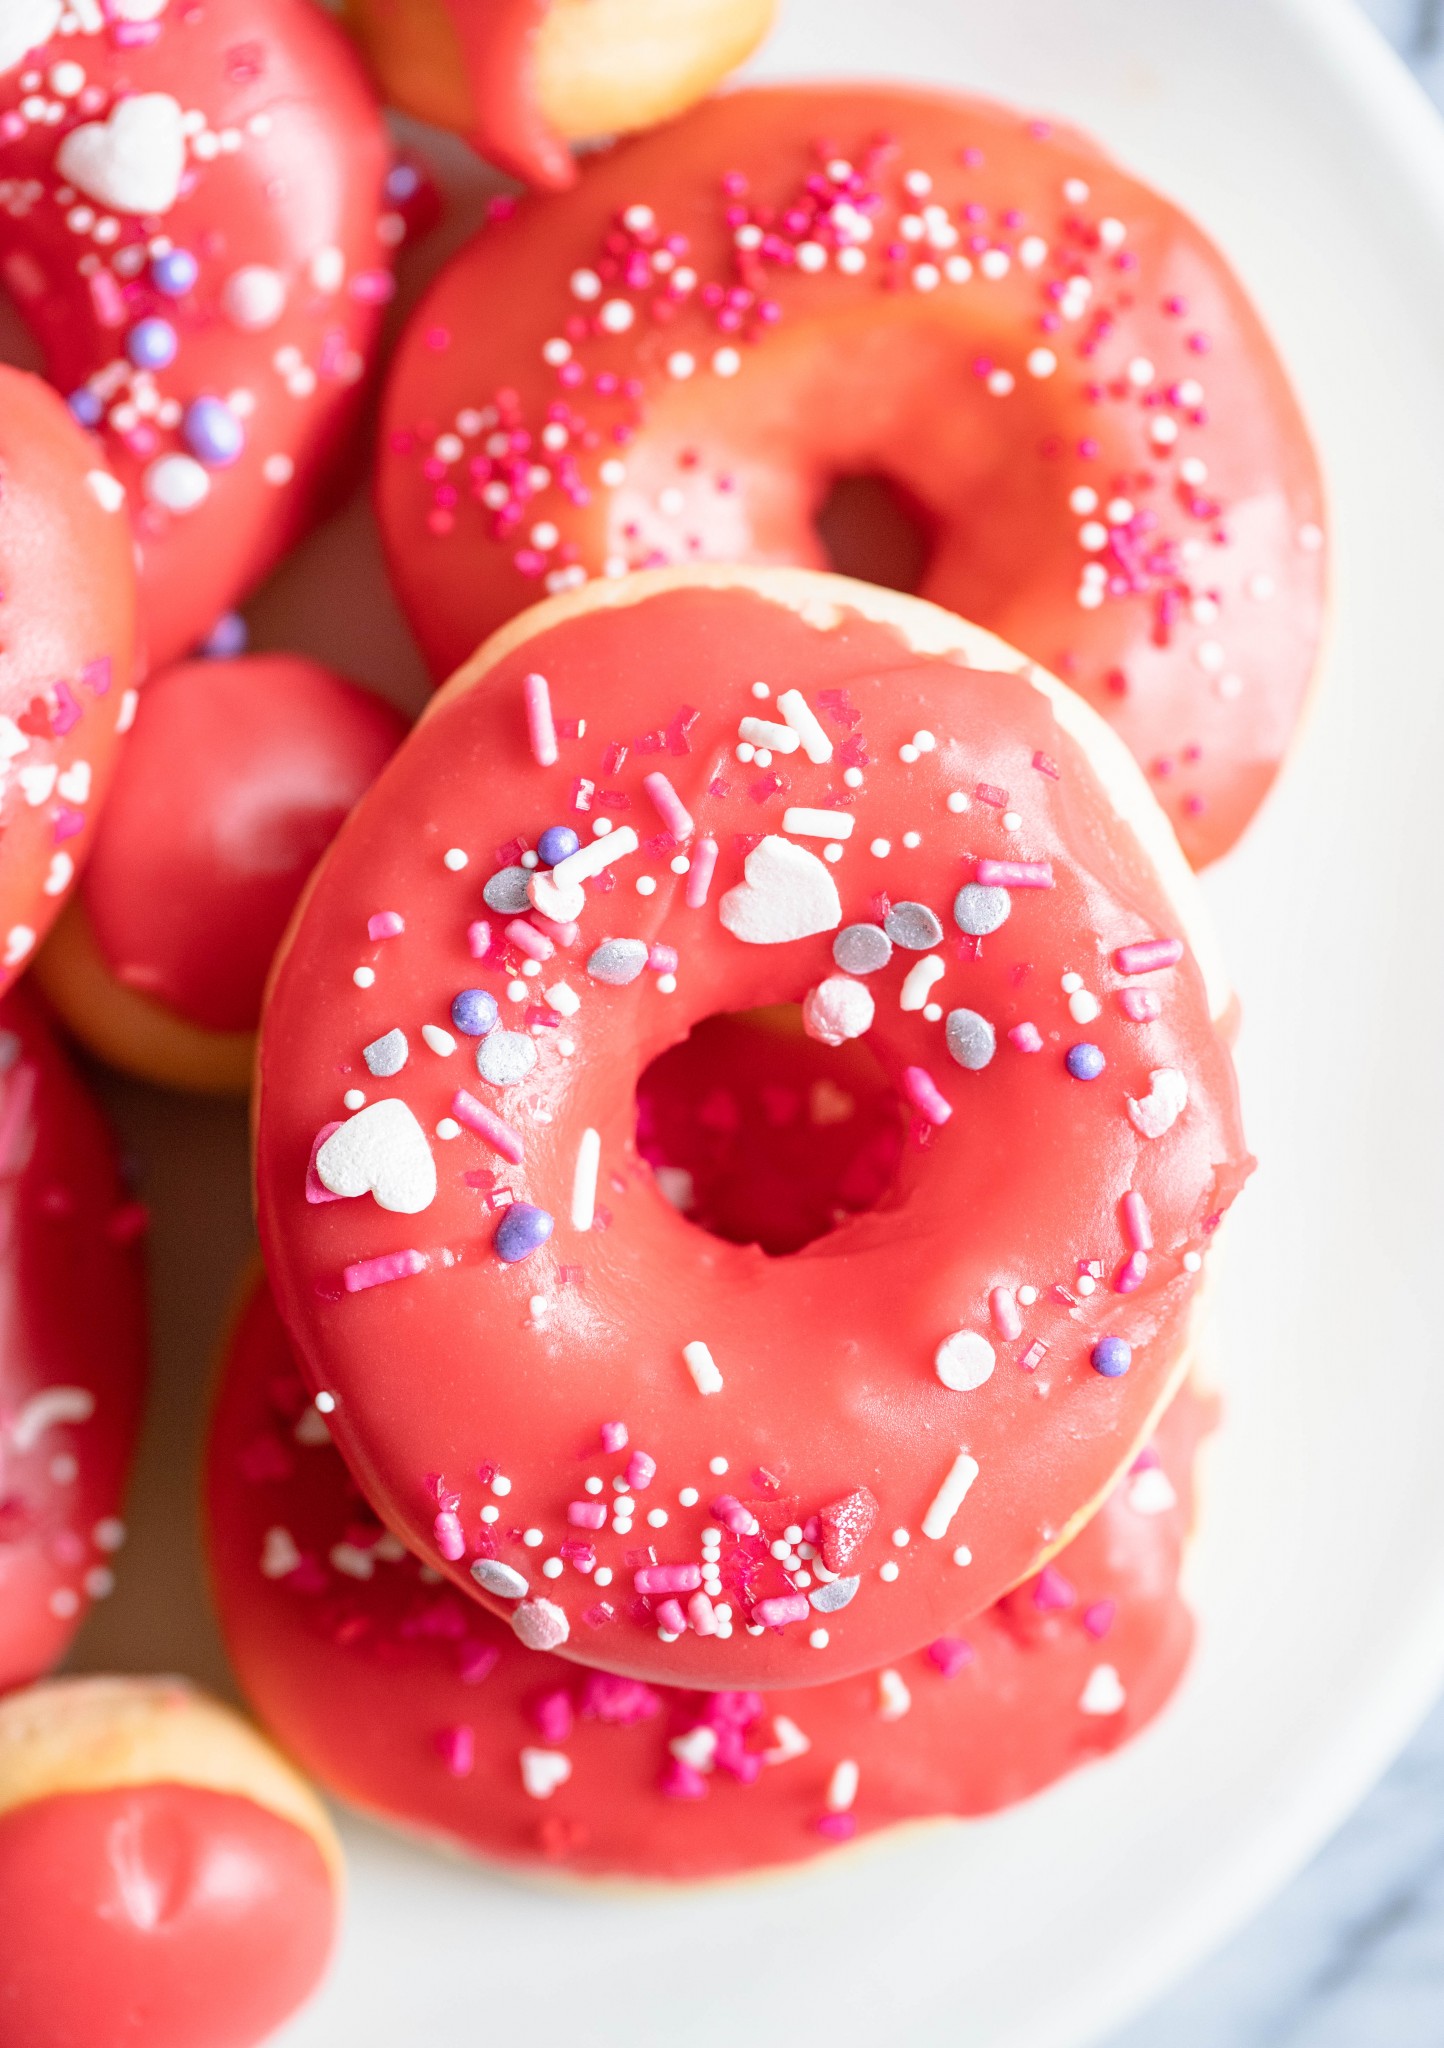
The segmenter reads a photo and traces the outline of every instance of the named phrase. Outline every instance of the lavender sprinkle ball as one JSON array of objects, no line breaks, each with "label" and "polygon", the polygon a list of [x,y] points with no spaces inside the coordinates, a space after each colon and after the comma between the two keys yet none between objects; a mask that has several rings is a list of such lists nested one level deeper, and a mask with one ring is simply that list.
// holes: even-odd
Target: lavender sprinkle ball
[{"label": "lavender sprinkle ball", "polygon": [[199,266],[195,257],[187,250],[176,248],[154,257],[151,266],[151,281],[155,289],[165,297],[177,299],[185,296],[195,285],[199,272]]},{"label": "lavender sprinkle ball", "polygon": [[1091,1364],[1098,1373],[1109,1378],[1120,1377],[1127,1373],[1131,1365],[1132,1349],[1128,1341],[1111,1335],[1102,1339],[1094,1346],[1091,1355]]},{"label": "lavender sprinkle ball", "polygon": [[166,368],[175,360],[179,346],[176,331],[168,320],[154,315],[140,320],[128,333],[125,343],[126,354],[134,367],[152,370]]},{"label": "lavender sprinkle ball", "polygon": [[1080,1081],[1093,1081],[1101,1075],[1106,1065],[1105,1055],[1097,1045],[1089,1042],[1080,1042],[1069,1049],[1066,1055],[1066,1064],[1069,1074]]},{"label": "lavender sprinkle ball", "polygon": [[191,453],[209,468],[224,468],[233,465],[243,453],[246,442],[245,430],[239,417],[225,401],[213,396],[202,396],[193,401],[186,410],[182,426],[183,437]]},{"label": "lavender sprinkle ball", "polygon": [[555,1226],[554,1217],[544,1209],[528,1203],[514,1202],[503,1210],[493,1238],[493,1246],[500,1259],[507,1263],[520,1263],[541,1248],[551,1237]]},{"label": "lavender sprinkle ball", "polygon": [[472,988],[460,991],[453,1000],[450,1011],[451,1021],[459,1032],[468,1037],[483,1038],[496,1028],[499,1013],[496,998],[487,991]]},{"label": "lavender sprinkle ball", "polygon": [[537,851],[543,866],[552,867],[578,850],[581,842],[577,833],[569,825],[549,826],[538,839]]}]

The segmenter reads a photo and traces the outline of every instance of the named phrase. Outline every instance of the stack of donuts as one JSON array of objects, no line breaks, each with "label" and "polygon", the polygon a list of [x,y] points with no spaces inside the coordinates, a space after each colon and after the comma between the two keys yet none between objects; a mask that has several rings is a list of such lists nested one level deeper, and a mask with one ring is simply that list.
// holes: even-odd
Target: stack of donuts
[{"label": "stack of donuts", "polygon": [[[1217,1418],[1199,1361],[1212,1248],[1251,1168],[1230,1053],[1238,1012],[1194,873],[1240,839],[1283,765],[1318,653],[1326,566],[1320,475],[1284,370],[1226,258],[1175,208],[1071,129],[977,98],[900,85],[716,89],[768,25],[770,0],[13,0],[0,10],[0,276],[30,368],[0,366],[0,2036],[13,2048],[228,2048],[259,2042],[309,1994],[326,1967],[342,1898],[340,1845],[312,1787],[495,1865],[641,1883],[721,1879],[834,1854],[858,1837],[1012,1805],[1128,1740],[1164,1707],[1185,1670],[1194,1624],[1180,1590],[1198,1450]],[[62,1038],[157,1088],[250,1096],[262,1270],[238,1277],[203,1457],[204,1541],[222,1634],[251,1721],[171,1676],[52,1677],[90,1602],[123,1570],[126,1471],[142,1423],[146,1212]],[[379,561],[435,694],[319,658],[327,605],[378,619]],[[485,217],[433,254],[450,128],[501,175],[461,181]],[[342,597],[288,607],[343,556]]]}]

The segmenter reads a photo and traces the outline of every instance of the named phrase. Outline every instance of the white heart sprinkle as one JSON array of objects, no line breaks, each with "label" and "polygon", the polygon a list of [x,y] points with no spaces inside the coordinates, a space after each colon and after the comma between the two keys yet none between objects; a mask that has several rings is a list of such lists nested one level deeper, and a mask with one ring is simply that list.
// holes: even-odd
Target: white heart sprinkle
[{"label": "white heart sprinkle", "polygon": [[134,215],[164,215],[177,201],[185,164],[185,139],[182,109],[169,93],[136,94],[117,102],[106,121],[85,123],[66,134],[57,153],[56,168],[61,177],[114,211]]},{"label": "white heart sprinkle", "polygon": [[94,497],[103,510],[110,513],[118,512],[125,502],[126,493],[124,486],[109,471],[97,469],[87,472],[86,482]]},{"label": "white heart sprinkle", "polygon": [[1187,1105],[1188,1091],[1185,1077],[1177,1069],[1163,1068],[1150,1072],[1150,1094],[1142,1099],[1128,1098],[1128,1114],[1135,1127],[1145,1138],[1156,1139],[1168,1131]]},{"label": "white heart sprinkle", "polygon": [[1109,1716],[1120,1712],[1126,1704],[1126,1695],[1117,1671],[1111,1664],[1097,1666],[1091,1673],[1079,1702],[1080,1712],[1096,1716]]},{"label": "white heart sprinkle", "polygon": [[285,1578],[301,1564],[301,1555],[290,1532],[283,1527],[273,1527],[265,1533],[260,1568],[263,1576],[272,1580]]},{"label": "white heart sprinkle", "polygon": [[712,1770],[718,1742],[717,1731],[704,1723],[671,1740],[668,1746],[673,1756],[700,1773],[708,1773]]},{"label": "white heart sprinkle", "polygon": [[939,1346],[935,1355],[935,1368],[938,1380],[952,1391],[971,1391],[984,1384],[992,1375],[995,1365],[994,1347],[978,1332],[965,1329],[951,1334]]},{"label": "white heart sprinkle", "polygon": [[563,1752],[525,1747],[520,1753],[520,1766],[523,1785],[527,1795],[540,1801],[549,1798],[560,1786],[568,1781],[572,1774],[572,1762]]},{"label": "white heart sprinkle", "polygon": [[66,802],[82,807],[88,802],[91,791],[92,774],[90,765],[86,760],[75,761],[59,778],[57,785],[58,793]]},{"label": "white heart sprinkle", "polygon": [[314,1164],[318,1179],[334,1195],[355,1198],[371,1193],[380,1207],[393,1213],[414,1214],[428,1208],[438,1191],[435,1163],[423,1128],[405,1101],[386,1097],[363,1108],[336,1129],[318,1151]]},{"label": "white heart sprinkle", "polygon": [[0,77],[16,68],[31,52],[48,42],[54,35],[63,13],[62,0],[9,0],[0,10]]},{"label": "white heart sprinkle", "polygon": [[1167,1474],[1161,1466],[1149,1466],[1136,1473],[1128,1483],[1127,1494],[1128,1505],[1134,1512],[1144,1516],[1155,1516],[1169,1512],[1177,1505],[1177,1494]]},{"label": "white heart sprinkle", "polygon": [[719,903],[720,922],[741,941],[751,944],[786,944],[837,927],[841,921],[840,897],[830,872],[817,856],[777,835],[768,835],[746,856],[743,881],[725,893]]},{"label": "white heart sprinkle", "polygon": [[25,767],[18,771],[17,779],[28,806],[38,807],[47,801],[55,787],[58,777],[58,768],[53,762]]}]

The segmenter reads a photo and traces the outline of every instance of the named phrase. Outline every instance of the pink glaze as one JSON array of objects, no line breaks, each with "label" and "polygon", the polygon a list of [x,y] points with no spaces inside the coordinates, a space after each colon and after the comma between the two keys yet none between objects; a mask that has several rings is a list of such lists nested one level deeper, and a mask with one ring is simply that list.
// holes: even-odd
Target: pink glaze
[{"label": "pink glaze", "polygon": [[92,842],[95,818],[114,771],[118,731],[130,714],[135,602],[131,541],[116,482],[54,394],[35,378],[0,364],[0,808],[0,994],[24,968],[70,892]]},{"label": "pink glaze", "polygon": [[438,680],[535,597],[623,568],[707,559],[822,563],[814,521],[838,479],[881,478],[915,511],[922,593],[989,627],[1073,683],[1117,728],[1146,768],[1195,865],[1232,845],[1264,795],[1290,742],[1315,662],[1324,591],[1321,483],[1307,434],[1271,343],[1225,261],[1187,217],[1076,134],[979,99],[877,85],[740,90],[586,163],[571,194],[528,198],[457,256],[416,311],[389,374],[378,490],[384,536],[400,595]]},{"label": "pink glaze", "polygon": [[125,1531],[121,1516],[124,1487],[140,1416],[147,1362],[143,1241],[146,1217],[122,1184],[113,1139],[97,1107],[61,1055],[27,995],[16,991],[0,1005],[0,1535],[0,1691],[27,1682],[57,1664],[92,1601],[108,1593]]},{"label": "pink glaze", "polygon": [[[965,1638],[941,1638],[887,1670],[789,1692],[691,1692],[566,1668],[522,1648],[507,1629],[450,1588],[426,1583],[413,1557],[397,1557],[335,1452],[296,1427],[309,1407],[271,1300],[261,1289],[238,1325],[213,1421],[206,1474],[211,1563],[224,1631],[242,1686],[276,1738],[334,1794],[384,1817],[500,1861],[596,1876],[701,1880],[819,1856],[832,1842],[926,1817],[981,1814],[1015,1802],[1132,1736],[1167,1700],[1188,1655],[1193,1625],[1177,1591],[1177,1566],[1191,1514],[1191,1461],[1211,1407],[1189,1391],[1177,1398],[1155,1440],[1168,1487],[1135,1493],[1131,1474],[1052,1568],[1049,1598],[1034,1580],[970,1623]],[[301,1562],[279,1582],[259,1569],[268,1530],[287,1530]],[[523,1755],[544,1746],[546,1786],[564,1758],[571,1771],[543,1797],[526,1790]],[[848,1830],[829,1825],[846,1762],[858,1766]],[[372,1564],[367,1575],[342,1574],[330,1559],[341,1540]],[[1116,1696],[1095,1675],[1103,1665],[1117,1676]]]},{"label": "pink glaze", "polygon": [[[55,33],[0,76],[0,182],[12,193],[33,181],[35,196],[0,210],[0,275],[45,352],[48,374],[86,424],[99,426],[99,449],[125,487],[140,549],[142,631],[148,665],[165,665],[184,653],[285,553],[318,510],[352,441],[362,380],[390,290],[389,251],[380,234],[387,146],[379,113],[345,36],[308,0],[227,0],[225,5],[187,6],[172,0],[138,34],[123,20],[96,30],[100,9],[68,9]],[[240,391],[223,440],[193,434],[191,409],[198,400],[227,403]],[[193,260],[194,276],[161,289],[157,258],[170,248]],[[141,348],[157,319],[175,336],[172,362]],[[55,68],[78,73],[83,83],[57,97]],[[182,140],[181,121],[202,115],[205,128]]]},{"label": "pink glaze", "polygon": [[[192,1023],[214,1031],[254,1030],[270,963],[307,876],[340,824],[403,737],[407,723],[389,704],[316,663],[292,655],[261,655],[234,660],[185,662],[153,679],[146,689],[79,894],[101,954],[116,979]],[[375,937],[400,938],[388,923]]]},{"label": "pink glaze", "polygon": [[[1231,1066],[1191,955],[1169,973],[1162,1017],[1141,1033],[1107,1002],[1086,1029],[1107,1063],[1100,1078],[1075,1081],[1064,1058],[1077,1039],[1064,974],[1107,996],[1113,949],[1141,927],[1178,924],[1155,873],[1041,691],[913,653],[892,629],[845,610],[827,631],[751,590],[682,587],[544,627],[424,720],[348,822],[319,871],[272,987],[260,1049],[256,1168],[261,1236],[278,1299],[314,1387],[336,1391],[336,1438],[388,1522],[426,1552],[437,1476],[457,1496],[471,1557],[446,1567],[459,1586],[508,1614],[519,1594],[486,1589],[493,1559],[549,1605],[548,1632],[580,1661],[685,1684],[810,1684],[874,1665],[964,1623],[1027,1573],[1069,1520],[1104,1490],[1171,1384],[1188,1331],[1200,1255],[1248,1171]],[[946,1074],[957,1112],[944,1127],[916,1123],[884,1199],[786,1257],[709,1236],[677,1212],[638,1153],[637,1082],[651,1061],[709,1015],[799,1001],[835,969],[833,928],[927,905],[951,932],[954,892],[1007,847],[1052,866],[1052,889],[1018,891],[1000,930],[947,955],[938,1007],[996,1032],[995,1054],[976,1071],[950,1059],[945,1020],[900,1007],[907,951],[867,979],[877,1015],[862,1044],[894,1090],[912,1067]],[[470,957],[465,934],[492,876],[558,819],[605,749],[613,831],[582,841],[582,937],[562,991]],[[501,1026],[447,1059],[420,1052],[367,1100],[401,1144],[376,1162],[378,1192],[320,1206],[304,1198],[311,1143],[364,1073],[361,1049],[393,1026],[412,1038],[474,987],[496,998]],[[856,821],[835,863],[807,853],[808,903],[840,899],[808,937],[747,944],[723,924],[760,842],[796,852],[779,830],[792,807],[832,808]],[[655,1463],[664,1529],[615,1513],[593,1546],[607,1591],[579,1563],[542,1578],[606,1418],[621,1417]],[[861,1582],[846,1608],[767,1627],[795,1584],[772,1544],[866,1488],[878,1523],[848,1568]],[[698,1561],[711,1500],[725,1491],[746,1513],[719,1558],[733,1625],[664,1643],[633,1569]],[[699,827],[723,848],[708,908],[689,910],[671,839],[649,839],[641,782],[661,735],[686,729],[667,769]],[[758,677],[826,717],[832,762],[788,756],[785,775],[736,763],[735,737]],[[498,1169],[477,1141],[431,1141],[465,1063],[484,1071],[472,1084],[525,1139],[526,1164]],[[528,747],[521,680],[541,666],[562,718],[586,709],[589,735],[540,772]],[[623,987],[588,976],[594,946],[627,937],[675,945],[681,964],[670,992],[645,969]],[[1125,1297],[1092,1280],[1126,1252],[1120,1201],[1133,1188],[1147,1201],[1156,1243],[1145,1282]],[[571,1222],[583,1135],[598,1133],[601,1166],[591,1227]],[[413,1245],[404,1282],[349,1295],[345,1273]],[[1000,1285],[1029,1300],[1017,1343],[989,1339],[989,1296]],[[947,794],[982,775],[1008,791],[1018,822],[983,804],[955,816]],[[1152,1138],[1129,1107],[1183,1085],[1188,1106]],[[379,901],[401,910],[406,937],[367,947],[365,915]],[[1025,1005],[1046,1036],[1039,1055],[1018,1057],[1006,1033]],[[1090,1361],[1104,1336],[1132,1346],[1129,1371],[1107,1378]],[[485,1080],[490,1060],[535,1054],[530,1072]],[[924,728],[939,744],[910,764],[898,750]],[[525,1232],[527,1256],[498,1258],[510,1232]]]}]

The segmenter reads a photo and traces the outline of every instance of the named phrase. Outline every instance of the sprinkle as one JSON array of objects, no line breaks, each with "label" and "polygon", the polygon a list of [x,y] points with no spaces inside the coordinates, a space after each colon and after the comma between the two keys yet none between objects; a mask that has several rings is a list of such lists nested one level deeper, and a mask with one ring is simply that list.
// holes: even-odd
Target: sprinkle
[{"label": "sprinkle", "polygon": [[442,1028],[429,1023],[422,1026],[421,1035],[428,1048],[441,1057],[451,1056],[457,1050],[457,1040],[448,1032]]},{"label": "sprinkle", "polygon": [[804,751],[812,762],[822,764],[829,762],[833,755],[832,743],[802,693],[795,688],[782,693],[777,700],[777,708],[787,725],[798,734]]},{"label": "sprinkle", "polygon": [[625,987],[638,979],[648,965],[649,949],[645,941],[634,939],[609,939],[602,942],[589,957],[586,970],[591,978],[610,986]]},{"label": "sprinkle", "polygon": [[945,1035],[948,1052],[958,1065],[969,1071],[981,1071],[993,1060],[996,1050],[996,1035],[993,1026],[977,1012],[966,1008],[959,1008],[948,1013],[945,1024]]},{"label": "sprinkle", "polygon": [[991,1344],[978,1332],[964,1329],[954,1333],[943,1340],[934,1356],[935,1372],[940,1382],[951,1390],[960,1392],[971,1391],[984,1384],[992,1375],[995,1365],[995,1353]]},{"label": "sprinkle", "polygon": [[530,904],[531,872],[518,864],[512,864],[493,874],[483,886],[483,898],[488,908],[502,915],[515,916],[525,912]]},{"label": "sprinkle", "polygon": [[864,1035],[872,1026],[875,1015],[874,998],[862,983],[845,976],[833,976],[810,990],[801,1007],[805,1034],[824,1045],[835,1046]]},{"label": "sprinkle", "polygon": [[366,965],[360,965],[353,972],[352,978],[354,985],[360,988],[368,988],[374,985],[376,978],[375,970],[371,967]]},{"label": "sprinkle", "polygon": [[526,1602],[515,1611],[512,1618],[514,1632],[527,1648],[548,1652],[558,1647],[569,1638],[569,1625],[565,1612],[558,1606],[544,1599],[534,1599]]},{"label": "sprinkle", "polygon": [[972,936],[985,936],[1000,928],[1011,914],[1011,899],[1006,889],[1001,887],[987,887],[975,882],[966,885],[957,893],[953,908],[954,919],[961,931]]},{"label": "sprinkle", "polygon": [[680,842],[689,838],[695,830],[695,824],[668,777],[660,771],[654,771],[643,777],[643,787],[667,830]]},{"label": "sprinkle", "polygon": [[499,1087],[514,1085],[526,1077],[536,1065],[537,1051],[532,1039],[525,1034],[506,1030],[496,1030],[481,1041],[476,1050],[476,1066],[482,1078]]},{"label": "sprinkle", "polygon": [[813,1590],[808,1597],[813,1610],[820,1613],[832,1613],[840,1611],[852,1602],[860,1587],[860,1575],[838,1578]]},{"label": "sprinkle", "polygon": [[459,872],[465,869],[469,864],[469,857],[464,849],[454,847],[447,850],[443,856],[443,864],[450,872]]},{"label": "sprinkle", "polygon": [[430,1269],[430,1258],[424,1253],[413,1248],[353,1263],[343,1269],[343,1284],[347,1292],[355,1293],[402,1278],[415,1276]]},{"label": "sprinkle", "polygon": [[376,1078],[389,1078],[405,1068],[409,1054],[408,1042],[404,1033],[398,1028],[394,1028],[364,1047],[363,1058],[370,1073]]},{"label": "sprinkle", "polygon": [[547,678],[533,671],[524,677],[522,685],[530,745],[537,764],[544,767],[555,765],[559,752]]},{"label": "sprinkle", "polygon": [[[570,1779],[573,1767],[570,1759],[561,1751],[528,1747],[518,1752],[523,1787],[528,1796],[537,1800],[545,1800]],[[534,1647],[552,1647],[547,1644]],[[538,1606],[550,1605],[543,1602]]]},{"label": "sprinkle", "polygon": [[1101,1049],[1091,1042],[1080,1042],[1070,1047],[1065,1057],[1068,1072],[1075,1079],[1087,1082],[1098,1078],[1105,1069],[1106,1059]]},{"label": "sprinkle", "polygon": [[628,1445],[629,1433],[625,1423],[614,1421],[602,1424],[599,1434],[602,1450],[610,1455],[618,1453]]},{"label": "sprinkle", "polygon": [[511,921],[504,929],[504,936],[506,940],[529,958],[541,962],[546,962],[555,956],[555,943],[523,917]]},{"label": "sprinkle", "polygon": [[923,1534],[933,1540],[940,1540],[946,1533],[979,1473],[979,1464],[969,1453],[960,1450],[929,1507],[922,1523]]},{"label": "sprinkle", "polygon": [[548,985],[543,992],[546,1001],[554,1012],[563,1017],[571,1017],[577,1013],[581,1005],[581,999],[566,981],[561,981]]},{"label": "sprinkle", "polygon": [[414,1215],[429,1207],[436,1194],[436,1168],[425,1133],[408,1104],[398,1098],[384,1098],[365,1107],[332,1131],[315,1153],[314,1168],[320,1183],[334,1195],[356,1199],[370,1193],[380,1208],[396,1214]]},{"label": "sprinkle", "polygon": [[[513,1202],[502,1210],[493,1238],[493,1247],[500,1259],[507,1264],[520,1263],[531,1256],[551,1238],[554,1228],[554,1217],[547,1211],[530,1203]],[[459,1106],[460,1097],[454,1108]]]},{"label": "sprinkle", "polygon": [[1121,975],[1138,975],[1173,966],[1182,958],[1184,949],[1182,942],[1176,939],[1152,939],[1145,941],[1135,942],[1117,949],[1113,956],[1114,966]]},{"label": "sprinkle", "polygon": [[753,1610],[754,1621],[764,1627],[785,1627],[791,1623],[808,1620],[810,1613],[809,1603],[805,1595],[798,1593],[767,1598],[757,1603]]},{"label": "sprinkle", "polygon": [[1187,1106],[1188,1092],[1185,1077],[1177,1069],[1163,1068],[1150,1072],[1150,1094],[1142,1099],[1127,1098],[1128,1114],[1135,1127],[1147,1139],[1157,1139],[1166,1133]]},{"label": "sprinkle", "polygon": [[636,852],[639,845],[637,834],[630,826],[622,826],[580,848],[557,865],[552,871],[554,882],[564,887],[578,884],[599,874],[614,861]]},{"label": "sprinkle", "polygon": [[793,806],[785,810],[782,829],[797,836],[845,841],[851,836],[855,822],[851,813],[823,809]]},{"label": "sprinkle", "polygon": [[930,1123],[936,1126],[944,1125],[952,1115],[952,1106],[941,1093],[926,1070],[918,1066],[908,1066],[903,1071],[901,1079],[904,1094],[913,1107]]},{"label": "sprinkle", "polygon": [[1162,1000],[1155,990],[1135,989],[1131,988],[1117,991],[1117,1001],[1120,1009],[1129,1020],[1136,1023],[1152,1022],[1162,1014]]},{"label": "sprinkle", "polygon": [[344,1107],[350,1111],[358,1111],[365,1105],[366,1097],[364,1090],[356,1088],[346,1090],[342,1098]]},{"label": "sprinkle", "polygon": [[457,1090],[451,1104],[452,1114],[460,1123],[480,1136],[502,1157],[512,1164],[522,1164],[524,1156],[523,1140],[517,1132],[466,1090]]},{"label": "sprinkle", "polygon": [[1098,1373],[1109,1378],[1121,1377],[1129,1371],[1132,1358],[1132,1348],[1127,1340],[1114,1336],[1102,1338],[1093,1348],[1090,1357],[1091,1364]]},{"label": "sprinkle", "polygon": [[989,1297],[990,1314],[998,1334],[1008,1341],[1016,1340],[1022,1333],[1022,1323],[1012,1291],[1004,1287],[997,1287],[992,1290]]},{"label": "sprinkle", "polygon": [[1079,1702],[1080,1711],[1086,1714],[1100,1716],[1116,1714],[1121,1711],[1126,1703],[1126,1695],[1116,1668],[1110,1665],[1100,1665],[1091,1673]]},{"label": "sprinkle", "polygon": [[1148,1264],[1147,1253],[1141,1250],[1134,1250],[1120,1265],[1114,1283],[1116,1293],[1126,1294],[1137,1290],[1147,1276]]},{"label": "sprinkle", "polygon": [[694,1563],[673,1565],[656,1565],[640,1568],[634,1574],[634,1591],[645,1596],[693,1591],[700,1588],[702,1578],[701,1567]]},{"label": "sprinkle", "polygon": [[705,837],[698,841],[693,851],[684,900],[688,908],[697,909],[705,906],[718,855],[717,841],[710,837]]},{"label": "sprinkle", "polygon": [[439,1119],[435,1127],[435,1134],[439,1139],[449,1142],[460,1136],[462,1126],[453,1118],[448,1116]]},{"label": "sprinkle", "polygon": [[595,1128],[587,1127],[583,1131],[579,1142],[573,1177],[570,1211],[572,1226],[581,1233],[592,1229],[595,1214],[595,1201],[601,1150],[600,1134]]},{"label": "sprinkle", "polygon": [[1026,1053],[1036,1053],[1042,1049],[1043,1039],[1036,1026],[1030,1022],[1024,1022],[1010,1029],[1008,1034],[1010,1042],[1020,1051]]},{"label": "sprinkle", "polygon": [[858,1764],[852,1760],[844,1760],[836,1766],[830,1779],[826,1794],[826,1802],[829,1812],[836,1814],[849,1811],[855,1802],[859,1786],[860,1774]]},{"label": "sprinkle", "polygon": [[499,1013],[496,998],[487,991],[475,988],[461,990],[454,998],[450,1008],[451,1021],[458,1031],[469,1037],[483,1038],[496,1028]]},{"label": "sprinkle", "polygon": [[746,716],[741,719],[738,729],[739,740],[755,747],[786,755],[795,752],[801,744],[799,733],[790,726],[752,716]]},{"label": "sprinkle", "polygon": [[633,1491],[644,1491],[651,1485],[657,1470],[656,1460],[646,1452],[639,1449],[633,1452],[628,1462],[625,1475],[626,1486]]},{"label": "sprinkle", "polygon": [[900,1008],[907,1013],[925,1009],[931,989],[946,973],[945,964],[939,956],[931,953],[914,964],[905,979],[900,996]]},{"label": "sprinkle", "polygon": [[722,1391],[724,1381],[707,1344],[698,1339],[684,1345],[682,1355],[699,1394],[712,1395]]},{"label": "sprinkle", "polygon": [[923,952],[939,944],[943,937],[943,927],[940,918],[927,906],[919,902],[903,901],[890,906],[884,921],[884,930],[895,945],[914,952]]},{"label": "sprinkle", "polygon": [[1088,990],[1079,988],[1070,995],[1068,1007],[1071,1016],[1076,1023],[1083,1025],[1093,1022],[1101,1013],[1101,1005],[1097,998]]},{"label": "sprinkle", "polygon": [[1149,1213],[1143,1197],[1135,1190],[1130,1190],[1124,1196],[1122,1202],[1123,1225],[1130,1245],[1136,1250],[1147,1251],[1153,1248],[1154,1240]]},{"label": "sprinkle", "polygon": [[824,864],[813,853],[778,835],[769,834],[748,852],[744,861],[744,881],[723,894],[718,913],[724,927],[745,943],[759,945],[783,944],[836,928],[841,922],[841,904],[836,885]]},{"label": "sprinkle", "polygon": [[836,964],[846,972],[855,975],[868,975],[888,965],[892,955],[893,943],[881,926],[861,923],[844,927],[837,935],[833,944],[833,958]]},{"label": "sprinkle", "polygon": [[401,935],[405,930],[404,920],[398,912],[387,911],[374,914],[368,921],[368,937],[373,941],[379,941]]},{"label": "sprinkle", "polygon": [[980,859],[977,864],[976,881],[983,887],[1051,889],[1054,885],[1051,862],[1020,862]]},{"label": "sprinkle", "polygon": [[878,1673],[878,1716],[885,1721],[895,1721],[901,1719],[910,1709],[912,1702],[910,1690],[897,1669],[887,1668]]}]

